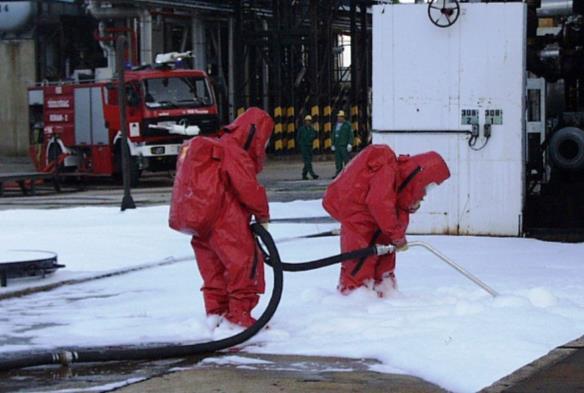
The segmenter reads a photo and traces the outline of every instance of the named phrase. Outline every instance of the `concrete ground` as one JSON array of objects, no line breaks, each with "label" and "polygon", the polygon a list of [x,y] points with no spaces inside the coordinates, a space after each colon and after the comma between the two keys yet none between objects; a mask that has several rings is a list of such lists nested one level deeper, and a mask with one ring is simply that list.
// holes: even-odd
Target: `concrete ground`
[{"label": "concrete ground", "polygon": [[200,364],[191,368],[159,376],[144,382],[128,386],[118,391],[125,393],[147,393],[168,392],[201,393],[233,393],[237,392],[288,393],[358,393],[362,392],[379,393],[387,392],[404,393],[408,392],[431,393],[441,393],[445,391],[418,378],[405,375],[383,374],[369,371],[368,366],[371,361],[324,357],[284,356],[278,355],[242,355],[245,357],[266,362],[258,364],[246,365],[208,363],[204,361]]},{"label": "concrete ground", "polygon": [[541,358],[535,360],[529,364],[480,391],[480,393],[571,393],[584,392],[584,336],[580,338],[560,346]]},{"label": "concrete ground", "polygon": [[[127,393],[138,392],[239,392],[243,393],[260,392],[363,392],[444,392],[440,388],[418,378],[395,374],[383,374],[370,371],[369,367],[376,360],[274,355],[259,355],[232,352],[225,354],[216,354],[208,358],[203,357],[149,362],[134,362],[91,364],[76,364],[72,368],[40,367],[0,373],[0,392],[78,392],[85,391],[102,392],[114,390]],[[558,348],[481,391],[485,393],[584,392],[584,337]],[[18,189],[7,191],[5,196],[0,198],[0,210],[23,208],[50,208],[105,205],[118,206],[124,193],[120,186],[108,180],[90,180],[83,189],[75,182],[66,183],[62,193],[56,193],[50,185],[40,188],[37,196],[22,196]],[[315,171],[322,177],[318,180],[304,181],[300,179],[302,164],[297,157],[269,160],[260,178],[266,187],[271,201],[284,201],[321,198],[334,172],[334,163],[329,160],[315,161]],[[143,178],[140,186],[132,191],[137,207],[169,203],[173,177],[169,174],[147,174]],[[0,173],[32,171],[32,167],[26,158],[0,158]],[[218,361],[222,355],[235,355],[250,359],[250,364],[236,364]]]},{"label": "concrete ground", "polygon": [[[54,190],[52,184],[37,185],[37,195],[24,197],[20,189],[14,184],[12,188],[6,187],[3,197],[0,197],[0,210],[7,209],[36,208],[55,208],[75,206],[116,206],[121,204],[123,193],[122,187],[111,179],[107,178],[88,178],[81,182],[77,178],[69,177],[62,182],[62,192],[58,193]],[[315,172],[321,176],[318,180],[301,180],[302,165],[298,157],[293,156],[280,159],[268,159],[264,171],[259,175],[260,181],[267,187],[269,200],[282,202],[300,199],[316,199],[321,198],[335,171],[334,162],[329,160],[315,160],[314,165]],[[152,205],[169,204],[173,179],[173,174],[165,172],[157,173],[151,173],[145,172],[136,188],[131,191],[133,199],[138,207]],[[0,175],[4,173],[29,172],[35,171],[31,163],[25,158],[0,158]]]},{"label": "concrete ground", "polygon": [[[150,362],[117,362],[97,364],[77,364],[70,368],[54,367],[37,367],[0,374],[0,392],[98,392],[117,391],[127,393],[157,393],[161,392],[200,393],[278,393],[282,392],[293,393],[382,393],[386,392],[405,393],[442,393],[446,391],[432,384],[415,377],[401,374],[387,374],[370,371],[369,366],[378,362],[373,360],[264,354],[260,355],[236,352],[207,356]],[[230,362],[234,355],[238,361]]]}]

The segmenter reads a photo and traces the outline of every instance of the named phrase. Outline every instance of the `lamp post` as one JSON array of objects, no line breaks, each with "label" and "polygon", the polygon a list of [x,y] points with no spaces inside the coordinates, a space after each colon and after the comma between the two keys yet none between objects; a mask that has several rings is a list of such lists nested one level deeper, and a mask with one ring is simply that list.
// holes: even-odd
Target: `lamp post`
[{"label": "lamp post", "polygon": [[122,174],[124,190],[124,194],[121,206],[121,211],[128,209],[135,209],[136,207],[133,199],[131,195],[130,185],[130,159],[128,143],[128,126],[126,118],[126,108],[127,98],[125,86],[124,67],[124,52],[128,45],[127,38],[123,35],[119,35],[116,41],[116,68],[118,84],[118,103],[120,115],[120,126],[122,134],[121,142],[122,164]]}]

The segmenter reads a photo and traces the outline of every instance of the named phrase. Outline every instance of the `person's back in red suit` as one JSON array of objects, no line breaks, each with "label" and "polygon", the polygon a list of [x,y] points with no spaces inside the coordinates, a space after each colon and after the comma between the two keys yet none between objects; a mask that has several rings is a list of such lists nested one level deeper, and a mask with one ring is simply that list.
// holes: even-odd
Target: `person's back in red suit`
[{"label": "person's back in red suit", "polygon": [[250,108],[224,129],[225,133],[219,141],[222,148],[221,171],[224,201],[217,219],[204,237],[193,236],[191,242],[204,283],[202,288],[207,316],[224,316],[228,321],[248,328],[255,322],[251,314],[265,288],[263,258],[257,247],[249,225],[252,214],[258,222],[267,222],[269,218],[269,208],[265,189],[257,180],[256,175],[262,170],[265,157],[265,148],[273,129],[273,121],[268,114],[257,108]]},{"label": "person's back in red suit", "polygon": [[[373,244],[393,244],[401,248],[406,245],[405,233],[409,222],[409,214],[416,211],[425,194],[426,187],[432,183],[440,184],[450,176],[447,165],[439,154],[430,152],[414,156],[397,156],[387,145],[371,145],[358,154],[329,186],[323,198],[323,205],[329,214],[341,223],[341,251],[345,252],[367,247]],[[395,253],[382,256],[371,256],[363,261],[357,260],[346,261],[342,265],[338,289],[343,293],[347,293],[358,287],[365,286],[376,290],[381,297],[389,285],[395,288]]]}]

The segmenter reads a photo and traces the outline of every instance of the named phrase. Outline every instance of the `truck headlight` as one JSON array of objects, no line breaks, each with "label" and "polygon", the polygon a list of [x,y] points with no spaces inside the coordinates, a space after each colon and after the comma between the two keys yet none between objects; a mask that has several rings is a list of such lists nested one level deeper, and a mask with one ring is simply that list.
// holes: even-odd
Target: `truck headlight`
[{"label": "truck headlight", "polygon": [[161,155],[165,153],[165,148],[166,147],[162,146],[151,147],[151,153],[154,155]]}]

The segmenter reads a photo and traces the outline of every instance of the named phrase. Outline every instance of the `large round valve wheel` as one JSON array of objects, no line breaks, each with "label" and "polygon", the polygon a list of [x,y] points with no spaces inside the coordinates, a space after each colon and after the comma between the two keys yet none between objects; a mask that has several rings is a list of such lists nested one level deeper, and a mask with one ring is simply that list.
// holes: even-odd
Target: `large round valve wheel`
[{"label": "large round valve wheel", "polygon": [[460,14],[460,6],[458,0],[430,0],[428,7],[428,15],[432,23],[437,26],[441,28],[445,28],[450,26],[454,24],[458,18]]}]

